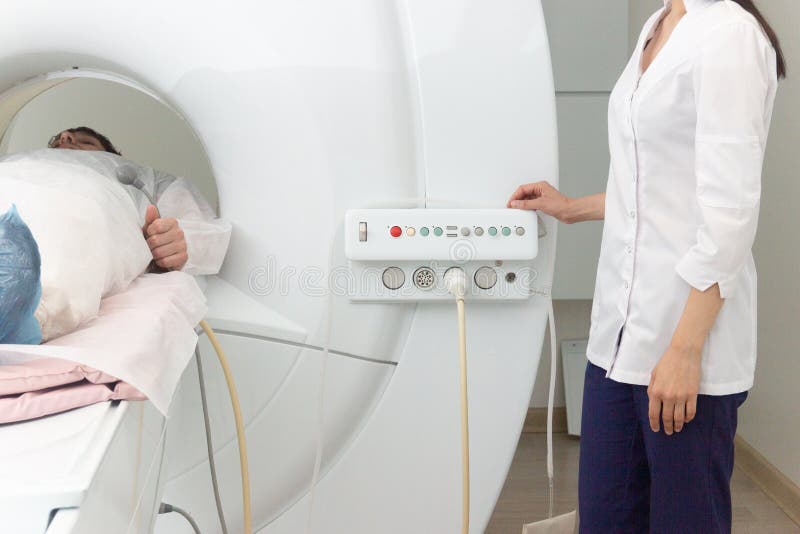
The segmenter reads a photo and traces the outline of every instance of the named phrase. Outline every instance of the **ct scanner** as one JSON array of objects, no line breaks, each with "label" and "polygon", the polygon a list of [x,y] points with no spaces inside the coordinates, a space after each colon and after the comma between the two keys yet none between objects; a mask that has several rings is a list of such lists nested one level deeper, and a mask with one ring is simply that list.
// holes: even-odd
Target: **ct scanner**
[{"label": "ct scanner", "polygon": [[[542,179],[558,185],[555,104],[547,36],[539,0],[435,0],[262,2],[258,0],[130,2],[16,0],[7,3],[0,25],[0,132],[4,132],[20,108],[58,83],[78,77],[105,78],[145,92],[183,116],[204,145],[217,180],[221,215],[235,225],[231,248],[221,275],[208,280],[209,323],[216,329],[232,361],[247,426],[255,531],[267,534],[297,534],[306,530],[310,484],[317,442],[321,366],[327,313],[326,278],[331,266],[346,269],[344,211],[380,205],[399,208],[502,207],[518,183]],[[358,302],[338,292],[331,300],[330,354],[324,384],[324,451],[310,530],[321,533],[444,533],[457,531],[460,519],[458,356],[454,305],[446,299]],[[137,532],[178,533],[192,531],[175,513],[155,517],[161,500],[191,511],[204,533],[220,532],[208,472],[196,366],[189,366],[166,419],[147,402],[102,404],[38,421],[17,433],[6,431],[6,445],[28,469],[2,468],[18,482],[0,488],[0,512],[6,532]],[[547,320],[556,230],[553,220],[542,214],[538,254],[531,262],[530,293],[521,299],[494,298],[467,300],[472,488],[472,532],[483,532],[504,482],[529,404]],[[199,346],[204,359],[219,483],[230,532],[242,532],[238,458],[225,386],[204,338]]]}]

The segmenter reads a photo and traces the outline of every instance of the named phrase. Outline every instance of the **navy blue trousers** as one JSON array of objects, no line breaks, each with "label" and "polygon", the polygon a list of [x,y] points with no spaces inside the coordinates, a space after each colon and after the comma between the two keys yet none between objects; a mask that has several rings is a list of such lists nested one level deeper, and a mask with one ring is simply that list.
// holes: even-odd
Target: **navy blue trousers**
[{"label": "navy blue trousers", "polygon": [[737,410],[747,396],[746,392],[722,396],[699,395],[696,417],[679,432],[668,437],[662,430],[656,434],[649,427],[647,387],[620,383],[606,378],[604,369],[589,363],[586,369],[581,426],[579,482],[579,517],[581,533],[635,533],[704,534],[727,533],[731,531],[730,479],[734,463],[733,443],[737,424]]}]

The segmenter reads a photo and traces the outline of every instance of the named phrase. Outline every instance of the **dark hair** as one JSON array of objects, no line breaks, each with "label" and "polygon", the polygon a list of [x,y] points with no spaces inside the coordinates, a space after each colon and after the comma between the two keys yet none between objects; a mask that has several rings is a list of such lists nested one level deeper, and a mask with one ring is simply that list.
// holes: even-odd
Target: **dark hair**
[{"label": "dark hair", "polygon": [[[64,131],[72,133],[80,133],[94,137],[103,147],[104,151],[121,156],[121,152],[116,149],[108,137],[91,128],[84,126],[78,126],[80,127],[71,128]],[[58,136],[54,136],[54,139]]]},{"label": "dark hair", "polygon": [[733,0],[749,13],[753,15],[760,24],[770,41],[777,55],[777,73],[779,78],[786,78],[786,64],[785,59],[780,42],[775,32],[761,12],[755,4],[753,0]]}]

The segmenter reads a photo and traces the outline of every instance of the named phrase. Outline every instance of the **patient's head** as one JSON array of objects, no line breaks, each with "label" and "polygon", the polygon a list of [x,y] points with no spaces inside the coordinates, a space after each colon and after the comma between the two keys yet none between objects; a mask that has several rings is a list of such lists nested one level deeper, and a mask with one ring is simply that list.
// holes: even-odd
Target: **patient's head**
[{"label": "patient's head", "polygon": [[49,142],[48,147],[53,148],[79,150],[89,150],[109,152],[120,156],[121,154],[106,136],[86,126],[79,126],[81,127],[72,128],[65,130],[52,137]]}]

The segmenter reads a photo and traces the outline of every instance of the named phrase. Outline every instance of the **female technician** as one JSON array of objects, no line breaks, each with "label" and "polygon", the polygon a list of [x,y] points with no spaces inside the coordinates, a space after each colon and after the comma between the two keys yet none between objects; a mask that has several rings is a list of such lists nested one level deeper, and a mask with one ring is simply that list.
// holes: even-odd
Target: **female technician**
[{"label": "female technician", "polygon": [[751,250],[757,226],[762,163],[778,79],[786,73],[778,38],[751,0],[665,0],[665,7],[647,21],[635,51],[611,95],[609,107],[610,173],[605,194],[569,199],[545,182],[521,185],[509,201],[509,207],[540,210],[566,223],[605,219],[592,311],[582,419],[579,489],[581,532],[717,533],[731,531],[730,481],[738,410],[753,383],[756,354],[756,272]]}]

